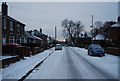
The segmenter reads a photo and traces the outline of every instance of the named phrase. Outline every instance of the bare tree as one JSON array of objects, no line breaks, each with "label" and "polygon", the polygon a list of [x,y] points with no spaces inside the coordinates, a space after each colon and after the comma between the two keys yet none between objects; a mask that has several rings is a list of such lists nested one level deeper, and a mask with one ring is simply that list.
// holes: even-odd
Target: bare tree
[{"label": "bare tree", "polygon": [[96,21],[95,23],[95,27],[98,28],[102,27],[103,25],[104,24],[100,21]]},{"label": "bare tree", "polygon": [[94,23],[95,25],[93,28],[93,30],[91,30],[91,35],[94,37],[101,32],[99,31],[102,26],[103,28],[103,23],[101,21],[97,21]]},{"label": "bare tree", "polygon": [[107,36],[108,32],[107,30],[114,24],[117,22],[111,21],[107,21],[103,23],[100,21],[96,21],[95,24],[95,26],[93,30],[91,30],[91,34],[93,37],[100,33],[105,34],[103,35]]},{"label": "bare tree", "polygon": [[75,45],[75,39],[80,36],[81,33],[84,29],[84,25],[79,21],[75,22],[72,20],[71,20],[66,19],[62,21],[63,33],[65,38],[68,39],[69,38]]}]

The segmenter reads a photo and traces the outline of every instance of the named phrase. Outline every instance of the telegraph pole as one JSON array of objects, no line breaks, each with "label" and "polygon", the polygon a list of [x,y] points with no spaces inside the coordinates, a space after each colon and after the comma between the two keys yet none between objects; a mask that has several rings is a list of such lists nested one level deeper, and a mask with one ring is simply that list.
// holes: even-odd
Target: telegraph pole
[{"label": "telegraph pole", "polygon": [[[93,14],[92,16],[92,34],[93,32]],[[92,36],[92,45],[93,43],[93,34]]]},{"label": "telegraph pole", "polygon": [[120,0],[118,3],[118,17],[120,17]]},{"label": "telegraph pole", "polygon": [[57,40],[57,27],[55,25],[55,40]]}]

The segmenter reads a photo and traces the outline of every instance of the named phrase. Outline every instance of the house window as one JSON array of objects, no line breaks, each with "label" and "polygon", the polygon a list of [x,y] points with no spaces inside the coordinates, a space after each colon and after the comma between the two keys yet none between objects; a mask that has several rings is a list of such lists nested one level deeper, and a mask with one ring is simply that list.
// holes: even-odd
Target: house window
[{"label": "house window", "polygon": [[17,24],[17,27],[20,27],[20,24]]},{"label": "house window", "polygon": [[20,44],[21,42],[21,38],[19,37],[17,37],[17,43]]},{"label": "house window", "polygon": [[20,32],[20,29],[18,27],[17,31]]},{"label": "house window", "polygon": [[28,39],[27,41],[28,43],[32,43],[31,39]]},{"label": "house window", "polygon": [[4,21],[3,25],[5,30],[6,28],[6,19],[5,17],[3,21]]},{"label": "house window", "polygon": [[27,38],[24,38],[24,43],[27,43]]},{"label": "house window", "polygon": [[13,30],[13,23],[14,22],[10,21],[10,30]]},{"label": "house window", "polygon": [[5,46],[6,42],[6,38],[7,37],[3,36],[2,44],[4,44]]},{"label": "house window", "polygon": [[21,39],[21,43],[22,43],[26,42],[23,40],[26,38],[22,37]]},{"label": "house window", "polygon": [[15,37],[11,36],[9,38],[9,43],[14,43],[14,38]]}]

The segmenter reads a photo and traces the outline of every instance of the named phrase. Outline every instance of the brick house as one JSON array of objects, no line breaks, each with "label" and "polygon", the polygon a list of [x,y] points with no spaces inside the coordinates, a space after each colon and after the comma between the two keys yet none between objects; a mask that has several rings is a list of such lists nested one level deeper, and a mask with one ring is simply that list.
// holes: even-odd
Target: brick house
[{"label": "brick house", "polygon": [[106,52],[110,54],[112,54],[120,56],[120,15],[118,18],[118,22],[110,27],[109,32],[109,40],[111,44],[111,46],[106,48]]},{"label": "brick house", "polygon": [[40,31],[36,30],[33,30],[32,33],[36,36],[42,39],[41,44],[41,46],[45,48],[46,47],[48,42],[47,41],[48,35],[46,35],[43,33],[41,28],[40,27]]},{"label": "brick house", "polygon": [[5,1],[4,3],[3,1],[2,6],[2,16],[1,14],[2,18],[2,44],[4,45],[8,43],[16,43],[20,44],[25,42],[25,37],[23,36],[25,28],[26,25],[19,21],[9,16],[8,15],[8,6]]},{"label": "brick house", "polygon": [[32,30],[31,32],[29,31],[25,31],[24,34],[25,39],[26,37],[26,42],[21,44],[36,44],[40,45],[42,40],[42,39],[32,34]]},{"label": "brick house", "polygon": [[112,25],[110,29],[109,30],[109,35],[110,39],[112,39],[112,41],[111,41],[113,46],[118,46],[116,47],[120,46],[120,15],[118,18],[118,22],[116,24]]}]

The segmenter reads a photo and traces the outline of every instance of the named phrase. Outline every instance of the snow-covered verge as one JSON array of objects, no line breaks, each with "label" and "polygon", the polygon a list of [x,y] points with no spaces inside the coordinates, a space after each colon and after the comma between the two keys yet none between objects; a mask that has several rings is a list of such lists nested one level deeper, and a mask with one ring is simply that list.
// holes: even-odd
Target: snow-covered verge
[{"label": "snow-covered verge", "polygon": [[52,48],[50,49],[45,51],[41,53],[39,53],[33,56],[29,57],[25,57],[25,60],[21,60],[15,63],[9,65],[8,67],[0,69],[0,72],[2,69],[2,79],[19,79],[25,75],[28,71],[32,69],[40,62],[44,59],[51,53],[54,51],[54,48]]},{"label": "snow-covered verge", "polygon": [[105,56],[101,57],[89,56],[87,52],[87,49],[75,47],[70,47],[73,49],[79,54],[83,56],[82,57],[86,59],[91,63],[102,69],[103,67],[104,69],[105,70],[110,73],[118,77],[118,58],[120,57],[109,54],[105,54]]},{"label": "snow-covered verge", "polygon": [[15,56],[0,56],[0,60],[6,59],[10,58],[17,57],[17,55]]}]

